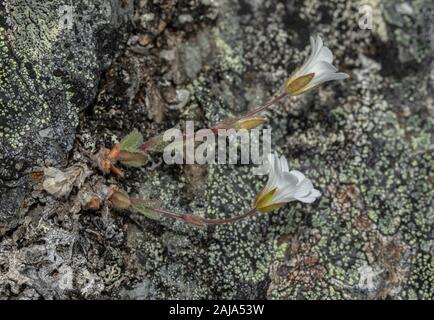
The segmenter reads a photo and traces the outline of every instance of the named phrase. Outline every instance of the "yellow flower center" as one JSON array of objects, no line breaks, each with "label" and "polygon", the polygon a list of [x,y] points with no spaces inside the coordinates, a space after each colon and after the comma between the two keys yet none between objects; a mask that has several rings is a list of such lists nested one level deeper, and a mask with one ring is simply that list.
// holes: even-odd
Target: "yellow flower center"
[{"label": "yellow flower center", "polygon": [[272,198],[277,189],[278,188],[274,188],[274,189],[270,191],[265,194],[264,195],[262,191],[256,196],[255,206],[258,211],[262,213],[267,213],[273,210],[282,206],[284,204],[270,204],[270,201]]}]

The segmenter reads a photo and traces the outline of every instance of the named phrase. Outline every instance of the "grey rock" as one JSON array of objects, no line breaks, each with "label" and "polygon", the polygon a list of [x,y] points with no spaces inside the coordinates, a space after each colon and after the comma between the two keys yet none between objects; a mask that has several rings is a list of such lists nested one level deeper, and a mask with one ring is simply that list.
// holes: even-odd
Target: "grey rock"
[{"label": "grey rock", "polygon": [[[74,140],[75,129],[78,124],[78,113],[89,105],[96,95],[102,71],[107,68],[118,52],[119,45],[125,40],[132,10],[131,2],[121,3],[123,1],[74,1],[74,5],[65,5],[65,1],[38,1],[9,0],[0,2],[0,83],[0,177],[0,194],[9,200],[0,203],[0,223],[5,223],[16,216],[25,193],[29,173],[36,164],[47,161],[53,164],[59,164],[71,148]],[[15,166],[17,161],[22,162],[20,167]]]}]

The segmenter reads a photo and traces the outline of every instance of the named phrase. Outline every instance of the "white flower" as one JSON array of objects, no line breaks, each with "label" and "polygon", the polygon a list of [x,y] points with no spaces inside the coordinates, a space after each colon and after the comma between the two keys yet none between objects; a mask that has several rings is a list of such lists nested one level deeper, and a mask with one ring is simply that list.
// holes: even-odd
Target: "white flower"
[{"label": "white flower", "polygon": [[350,77],[345,73],[338,73],[337,68],[332,65],[333,59],[333,55],[329,48],[324,46],[321,37],[317,35],[314,37],[310,36],[311,48],[311,53],[309,57],[301,67],[295,70],[287,82],[285,87],[289,95],[298,95],[314,88],[325,82],[333,80],[342,80]]},{"label": "white flower", "polygon": [[282,206],[286,203],[297,200],[306,203],[311,203],[322,194],[312,186],[312,182],[308,179],[300,172],[296,170],[289,171],[287,160],[282,155],[279,160],[278,154],[269,154],[268,159],[270,165],[269,178],[266,185],[256,197],[255,206],[259,212],[268,212],[274,209]]}]

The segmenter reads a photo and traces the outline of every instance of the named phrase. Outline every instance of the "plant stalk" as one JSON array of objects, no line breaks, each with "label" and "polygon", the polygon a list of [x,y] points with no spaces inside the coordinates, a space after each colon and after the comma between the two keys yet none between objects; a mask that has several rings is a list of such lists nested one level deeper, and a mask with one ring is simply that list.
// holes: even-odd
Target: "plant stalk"
[{"label": "plant stalk", "polygon": [[[238,120],[250,117],[263,111],[269,108],[277,103],[288,95],[286,91],[275,97],[263,105],[240,116],[236,119]],[[158,137],[159,136],[155,136],[142,144],[139,148],[143,151],[147,150],[147,149],[152,147],[155,143]],[[183,135],[174,139],[174,141],[179,141],[181,140],[185,141],[192,138],[200,138],[205,137],[210,133],[203,135]],[[219,124],[218,124],[208,129],[217,134],[219,128]]]},{"label": "plant stalk", "polygon": [[181,213],[159,208],[149,208],[152,210],[164,216],[182,220],[188,223],[200,226],[215,225],[220,225],[224,224],[231,223],[241,220],[253,215],[257,212],[257,208],[252,208],[246,212],[240,215],[232,217],[219,219],[211,219],[203,218],[198,216]]}]

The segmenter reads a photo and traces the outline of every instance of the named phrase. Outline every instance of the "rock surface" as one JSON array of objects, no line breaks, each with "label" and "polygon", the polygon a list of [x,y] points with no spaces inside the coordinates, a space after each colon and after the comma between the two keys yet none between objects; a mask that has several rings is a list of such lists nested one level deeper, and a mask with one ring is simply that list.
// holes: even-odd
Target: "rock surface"
[{"label": "rock surface", "polygon": [[[95,153],[102,145],[110,146],[135,128],[148,137],[189,120],[195,120],[197,127],[207,127],[228,116],[237,114],[266,100],[278,90],[291,70],[308,55],[309,34],[319,32],[336,57],[336,65],[352,76],[348,81],[326,84],[314,92],[283,102],[269,113],[273,148],[286,156],[291,166],[305,173],[322,192],[320,200],[311,205],[293,203],[277,211],[234,224],[201,229],[168,219],[157,222],[138,215],[105,208],[95,212],[76,209],[77,193],[61,202],[46,194],[36,182],[30,195],[18,187],[10,189],[14,199],[26,199],[23,217],[0,240],[0,298],[116,298],[143,299],[162,298],[383,299],[434,298],[433,107],[434,76],[432,39],[419,37],[420,25],[434,26],[430,1],[413,1],[403,8],[401,1],[271,1],[189,1],[155,0],[139,2],[134,9],[134,29],[129,34],[128,46],[111,65],[97,89],[99,74],[89,67],[76,74],[81,101],[67,99],[56,91],[52,96],[76,111],[86,106],[97,91],[97,97],[89,108],[81,114],[76,144],[66,166],[87,162],[83,148]],[[126,178],[103,177],[97,172],[87,180],[90,185],[116,183],[133,195],[160,199],[164,207],[212,218],[235,214],[246,210],[266,179],[252,176],[252,166],[170,166],[159,163],[142,169],[126,170]],[[63,148],[46,153],[45,160],[56,163],[64,157],[74,138],[74,116],[66,136],[64,126],[51,137],[52,125],[34,128]],[[368,3],[373,13],[372,29],[359,29],[360,5]],[[70,83],[57,80],[50,85],[30,87],[59,90]],[[16,173],[27,171],[8,168],[6,180],[16,184]],[[24,82],[29,73],[23,71],[13,84]],[[0,203],[2,212],[9,212],[10,201]],[[19,164],[14,152],[1,153]],[[25,91],[22,97],[36,98],[35,93]],[[84,55],[79,61],[86,63],[93,60]],[[25,167],[39,165],[30,161]]]},{"label": "rock surface", "polygon": [[132,1],[74,1],[74,5],[65,5],[64,1],[42,1],[8,0],[0,2],[0,82],[1,86],[0,99],[0,151],[0,226],[12,223],[24,198],[29,173],[32,167],[57,164],[64,160],[73,143],[75,136],[75,129],[78,124],[78,113],[90,104],[96,95],[102,71],[110,65],[111,61],[117,54],[119,45],[125,40],[130,19],[133,10]]}]

